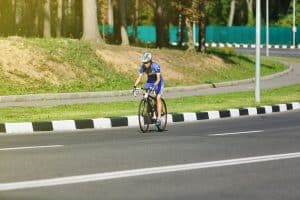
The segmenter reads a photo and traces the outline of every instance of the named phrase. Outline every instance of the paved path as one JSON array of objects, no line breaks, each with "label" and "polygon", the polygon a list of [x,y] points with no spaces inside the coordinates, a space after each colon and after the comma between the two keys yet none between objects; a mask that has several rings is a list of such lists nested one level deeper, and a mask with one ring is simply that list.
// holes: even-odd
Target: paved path
[{"label": "paved path", "polygon": [[[109,92],[94,92],[72,93],[48,94],[26,95],[0,96],[0,107],[41,106],[50,106],[70,104],[76,104],[100,102],[109,102],[118,101],[137,100],[132,95],[130,91],[113,91]],[[224,93],[242,91],[247,91],[254,90],[255,86],[254,80],[247,80],[237,81],[215,84],[198,85],[194,86],[165,88],[165,98],[174,98],[187,96],[202,95]],[[274,88],[284,86],[300,83],[300,63],[289,63],[285,62],[290,66],[289,70],[279,74],[269,76],[262,79],[261,84],[262,89],[270,88]]]}]

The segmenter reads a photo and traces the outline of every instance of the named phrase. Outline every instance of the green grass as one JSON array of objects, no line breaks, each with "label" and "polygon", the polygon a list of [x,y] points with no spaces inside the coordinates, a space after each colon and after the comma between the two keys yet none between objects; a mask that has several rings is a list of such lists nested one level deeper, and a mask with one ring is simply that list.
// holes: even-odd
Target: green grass
[{"label": "green grass", "polygon": [[[124,116],[131,115],[136,115],[138,106],[138,99],[135,101],[124,102],[102,103],[70,105],[47,107],[33,107],[25,108],[27,107],[15,108],[0,108],[0,122],[39,121],[57,120],[70,119],[86,119],[102,117]],[[188,112],[193,112],[215,110],[219,110],[233,108],[250,107],[264,105],[268,105],[291,102],[300,100],[300,84],[276,89],[262,90],[261,96],[262,98],[262,102],[258,104],[254,102],[254,92],[241,92],[224,94],[197,96],[174,99],[168,99],[167,104],[169,113]]]},{"label": "green grass", "polygon": [[275,60],[286,61],[291,62],[300,63],[300,58],[292,57],[278,57],[272,56],[268,58]]},{"label": "green grass", "polygon": [[67,63],[73,70],[76,76],[74,79],[65,79],[62,76],[58,84],[54,84],[44,79],[33,79],[27,74],[21,73],[18,71],[11,72],[17,77],[23,79],[22,83],[16,81],[11,79],[4,73],[0,70],[0,95],[24,94],[41,93],[77,92],[92,91],[121,90],[128,89],[129,84],[131,86],[133,81],[133,77],[129,77],[117,71],[102,60],[95,54],[95,49],[91,45],[87,43],[69,39],[49,39],[29,38],[25,38],[18,42],[12,43],[19,48],[24,49],[29,49],[33,52],[38,52],[46,57],[44,65],[38,66],[41,71],[51,70],[47,62],[62,63]]},{"label": "green grass", "polygon": [[[213,83],[229,81],[246,79],[255,77],[255,56],[249,55],[239,55],[235,53],[233,49],[227,48],[221,49],[217,49],[208,49],[208,53],[216,55],[224,59],[226,63],[228,63],[231,67],[219,70],[215,72],[210,71],[205,73],[199,74],[205,81],[205,83]],[[265,76],[283,71],[288,68],[284,64],[274,60],[272,57],[261,57],[261,76]]]},{"label": "green grass", "polygon": [[[57,88],[54,87],[54,91],[61,92],[88,91],[118,90],[128,89],[128,85],[132,85],[133,79],[129,77],[124,74],[118,72],[98,57],[95,53],[95,48],[88,43],[83,42],[75,40],[57,39],[26,39],[27,44],[36,47],[43,49],[49,55],[49,59],[52,60],[62,62],[67,62],[75,66],[80,67],[85,69],[87,73],[89,79],[98,78],[96,77],[101,77],[105,80],[98,82],[90,82],[86,80],[79,76],[78,79],[69,84],[63,85]],[[51,92],[51,88],[48,87],[48,92]]]},{"label": "green grass", "polygon": [[[170,83],[166,82],[166,86],[176,86],[201,84],[210,83],[217,83],[230,81],[235,80],[241,80],[255,77],[255,56],[249,55],[240,55],[235,53],[234,49],[226,48],[216,49],[218,48],[209,48],[207,51],[208,55],[204,56],[198,55],[193,55],[196,53],[192,53],[186,52],[185,55],[187,64],[178,66],[178,71],[182,73],[187,77],[190,77],[185,80],[174,81]],[[261,76],[266,76],[283,71],[288,68],[282,63],[273,59],[272,57],[261,57]],[[189,60],[192,56],[195,63],[198,60],[205,59],[211,55],[216,56],[222,59],[224,63],[223,67],[215,69],[214,63],[206,63],[211,66],[205,66],[197,68],[189,68]],[[182,55],[177,53],[173,53],[173,57],[181,57]]]},{"label": "green grass", "polygon": [[[10,72],[15,76],[25,81],[21,83],[9,78],[6,73],[3,73],[0,67],[0,95],[26,94],[49,93],[74,92],[99,91],[120,90],[130,89],[136,78],[136,74],[124,73],[118,71],[112,66],[104,61],[96,55],[94,47],[87,43],[76,40],[66,39],[50,39],[28,38],[21,38],[21,40],[13,41],[14,45],[21,49],[29,49],[33,52],[39,52],[46,56],[45,65],[39,66],[42,70],[48,70],[47,67],[48,62],[61,63],[66,63],[70,65],[77,76],[71,80],[62,78],[58,84],[54,84],[44,79],[34,79],[30,78],[29,74],[23,74],[18,71]],[[179,57],[182,59],[176,62],[176,70],[183,74],[184,79],[179,80],[175,78],[170,81],[166,81],[166,86],[193,85],[197,84],[222,82],[227,81],[244,79],[254,77],[255,71],[255,58],[252,56],[243,56],[235,54],[232,49],[208,49],[208,55],[204,55],[176,50],[157,50],[156,48],[155,53],[171,59]],[[227,66],[215,71],[214,66],[202,66],[205,68],[210,68],[210,70],[204,70],[200,68],[189,68],[189,62],[198,62],[207,58],[211,54],[216,55],[223,60]],[[287,66],[268,58],[262,60],[262,76],[279,72],[285,70]],[[120,46],[106,46],[109,50],[121,49],[116,53],[116,57],[119,52],[126,53],[130,47],[123,48]],[[138,74],[138,66],[136,66],[136,71]],[[211,65],[211,63],[206,64]]]}]

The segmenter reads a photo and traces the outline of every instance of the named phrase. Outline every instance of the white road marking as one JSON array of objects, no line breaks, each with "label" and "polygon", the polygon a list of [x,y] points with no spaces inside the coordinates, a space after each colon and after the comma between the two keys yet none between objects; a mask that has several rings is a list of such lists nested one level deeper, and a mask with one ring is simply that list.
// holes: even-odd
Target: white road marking
[{"label": "white road marking", "polygon": [[252,133],[256,133],[265,132],[262,130],[257,130],[253,131],[249,131],[239,132],[227,133],[215,134],[211,134],[208,136],[221,136],[234,135],[245,134]]},{"label": "white road marking", "polygon": [[0,149],[0,151],[6,151],[19,150],[34,149],[49,148],[56,148],[65,146],[63,145],[50,145],[48,146],[33,146],[21,147],[5,148]]},{"label": "white road marking", "polygon": [[279,154],[262,156],[233,159],[216,161],[195,163],[176,165],[148,168],[120,171],[93,174],[73,176],[57,178],[46,179],[26,181],[20,182],[4,183],[0,183],[0,191],[4,191],[25,189],[34,188],[54,186],[69,184],[73,184],[80,183],[100,181],[107,180],[129,177],[133,177],[147,175],[166,173],[182,171],[210,168],[228,166],[238,165],[263,162],[287,159],[300,158],[300,152],[294,152],[296,153]]}]

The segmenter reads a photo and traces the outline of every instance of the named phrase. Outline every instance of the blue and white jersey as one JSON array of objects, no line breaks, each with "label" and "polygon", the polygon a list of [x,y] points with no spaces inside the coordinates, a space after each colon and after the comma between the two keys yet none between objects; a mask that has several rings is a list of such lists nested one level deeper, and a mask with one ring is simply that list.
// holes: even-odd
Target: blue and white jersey
[{"label": "blue and white jersey", "polygon": [[[155,62],[151,62],[151,65],[148,70],[144,65],[141,66],[139,71],[140,73],[141,74],[146,73],[148,78],[147,81],[147,83],[155,83],[157,79],[157,73],[160,73],[160,66]],[[161,74],[160,76],[160,80],[161,78],[160,82],[163,82],[163,78]]]}]

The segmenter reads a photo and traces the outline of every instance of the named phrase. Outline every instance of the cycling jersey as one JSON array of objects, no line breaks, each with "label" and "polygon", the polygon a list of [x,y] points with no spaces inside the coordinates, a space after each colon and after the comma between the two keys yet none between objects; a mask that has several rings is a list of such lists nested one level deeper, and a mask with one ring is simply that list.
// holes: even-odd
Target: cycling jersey
[{"label": "cycling jersey", "polygon": [[[151,62],[151,65],[148,70],[144,65],[141,66],[139,71],[141,75],[142,74],[145,73],[147,74],[147,81],[145,85],[144,86],[145,89],[153,88],[154,86],[154,84],[157,80],[157,73],[160,73],[160,66],[155,62]],[[160,81],[156,88],[155,87],[156,93],[157,94],[162,94],[164,86],[164,81],[162,75],[160,75]]]},{"label": "cycling jersey", "polygon": [[[157,75],[155,74],[160,73],[160,67],[156,62],[152,62],[150,68],[149,66],[149,70],[143,65],[141,66],[139,71],[140,73],[141,74],[146,73],[148,77],[147,82],[148,83],[155,83],[157,79]],[[162,79],[159,81],[163,82],[163,78],[161,74],[160,78]]]}]

